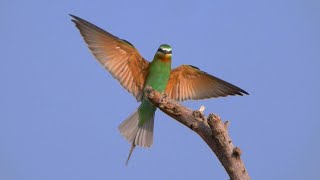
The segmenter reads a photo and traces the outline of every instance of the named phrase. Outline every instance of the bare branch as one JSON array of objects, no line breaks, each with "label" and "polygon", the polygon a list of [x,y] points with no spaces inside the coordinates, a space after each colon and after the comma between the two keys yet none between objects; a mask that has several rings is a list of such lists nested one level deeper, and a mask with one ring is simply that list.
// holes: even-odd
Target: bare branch
[{"label": "bare branch", "polygon": [[[181,123],[188,127],[192,130],[196,132],[208,145],[211,149],[216,155],[224,167],[228,174],[231,180],[249,180],[250,178],[246,169],[243,162],[240,157],[242,153],[240,148],[234,146],[228,133],[227,126],[228,128],[229,123],[227,120],[224,124],[221,120],[219,116],[210,113],[207,119],[201,111],[194,111],[188,108],[183,106],[175,101],[169,98],[167,98],[165,94],[162,94],[154,90],[150,87],[147,87],[145,91],[146,97],[156,106],[162,111],[176,120]],[[204,111],[204,108],[199,109]]]}]

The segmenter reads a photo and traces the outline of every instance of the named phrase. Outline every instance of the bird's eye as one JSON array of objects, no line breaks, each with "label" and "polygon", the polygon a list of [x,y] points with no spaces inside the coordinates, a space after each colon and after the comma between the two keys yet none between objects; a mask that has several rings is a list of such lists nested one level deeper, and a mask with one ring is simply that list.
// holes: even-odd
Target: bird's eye
[{"label": "bird's eye", "polygon": [[159,48],[158,51],[163,53],[164,55],[165,53],[165,51],[163,49]]}]

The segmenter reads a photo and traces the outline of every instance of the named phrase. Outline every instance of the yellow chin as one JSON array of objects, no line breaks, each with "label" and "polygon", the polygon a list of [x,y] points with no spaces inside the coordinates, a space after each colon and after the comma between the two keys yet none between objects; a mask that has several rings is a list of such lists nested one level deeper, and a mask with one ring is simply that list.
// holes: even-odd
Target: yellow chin
[{"label": "yellow chin", "polygon": [[159,60],[160,59],[162,61],[170,61],[171,60],[171,56],[173,55],[169,54],[158,53],[156,54]]},{"label": "yellow chin", "polygon": [[166,59],[170,58],[170,60],[172,55],[170,54],[165,54],[164,57]]}]

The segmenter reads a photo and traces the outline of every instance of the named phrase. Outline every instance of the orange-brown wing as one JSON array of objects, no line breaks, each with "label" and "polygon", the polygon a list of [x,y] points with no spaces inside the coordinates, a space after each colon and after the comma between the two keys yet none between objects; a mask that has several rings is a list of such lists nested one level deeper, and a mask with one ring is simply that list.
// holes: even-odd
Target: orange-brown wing
[{"label": "orange-brown wing", "polygon": [[238,95],[242,96],[244,94],[248,94],[247,92],[229,83],[200,70],[196,67],[188,65],[181,65],[171,71],[170,78],[167,85],[165,93],[171,98],[178,101],[193,100],[212,98],[218,97],[222,97],[230,95]]},{"label": "orange-brown wing", "polygon": [[149,62],[144,59],[134,47],[132,44],[125,40],[119,39],[119,38],[88,22],[78,17],[71,15],[74,19],[72,20],[76,25],[92,53],[99,62],[120,82],[122,86],[135,96],[135,97],[139,102],[142,97],[143,88],[148,74]]}]

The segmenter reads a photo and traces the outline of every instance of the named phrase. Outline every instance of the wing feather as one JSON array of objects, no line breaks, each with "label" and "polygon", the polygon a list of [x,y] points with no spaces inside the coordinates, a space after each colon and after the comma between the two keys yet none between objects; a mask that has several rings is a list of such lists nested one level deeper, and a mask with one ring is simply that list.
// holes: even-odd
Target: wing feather
[{"label": "wing feather", "polygon": [[76,16],[70,15],[74,18],[73,21],[80,32],[92,53],[99,62],[111,73],[113,77],[119,81],[122,86],[135,96],[138,101],[141,101],[143,90],[148,74],[149,62],[144,59],[139,53],[138,51],[132,44],[125,40],[119,39],[119,38],[88,22]]},{"label": "wing feather", "polygon": [[170,76],[167,87],[165,93],[171,98],[179,101],[192,100],[204,99],[211,98],[222,97],[230,95],[239,95],[241,96],[248,93],[240,88],[227,82],[209,74],[208,74],[193,66],[186,65],[182,65],[172,70]]}]

